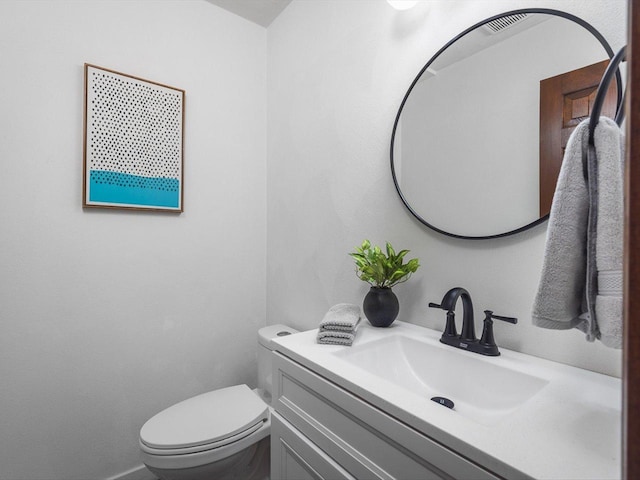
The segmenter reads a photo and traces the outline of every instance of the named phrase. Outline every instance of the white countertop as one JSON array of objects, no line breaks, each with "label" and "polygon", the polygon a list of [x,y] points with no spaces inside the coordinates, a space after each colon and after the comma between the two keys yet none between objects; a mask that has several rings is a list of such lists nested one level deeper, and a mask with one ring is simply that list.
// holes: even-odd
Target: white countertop
[{"label": "white countertop", "polygon": [[[439,344],[440,332],[397,320],[390,328],[376,328],[363,321],[359,327],[353,347],[316,344],[316,329],[273,340],[277,350],[428,436],[498,474],[510,479],[528,477],[537,479],[568,480],[588,479],[605,480],[621,479],[621,380],[615,378],[501,348],[501,357],[487,357]],[[430,401],[423,392],[401,387],[346,361],[338,352],[348,349],[357,349],[391,335],[407,336],[475,358],[544,378],[549,383],[523,404],[489,424],[480,423]]]}]

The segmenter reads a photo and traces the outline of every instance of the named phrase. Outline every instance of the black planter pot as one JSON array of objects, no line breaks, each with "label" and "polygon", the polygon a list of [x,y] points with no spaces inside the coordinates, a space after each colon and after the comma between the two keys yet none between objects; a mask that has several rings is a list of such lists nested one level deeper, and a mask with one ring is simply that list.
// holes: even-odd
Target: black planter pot
[{"label": "black planter pot", "polygon": [[363,306],[364,313],[371,325],[378,327],[388,327],[394,322],[399,312],[399,301],[391,288],[387,288],[371,287],[364,299]]}]

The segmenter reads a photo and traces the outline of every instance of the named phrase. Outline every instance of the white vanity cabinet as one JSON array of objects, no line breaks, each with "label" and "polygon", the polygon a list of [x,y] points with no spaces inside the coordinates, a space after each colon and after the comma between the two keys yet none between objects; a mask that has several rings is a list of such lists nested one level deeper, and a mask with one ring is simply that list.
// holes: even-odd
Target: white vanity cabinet
[{"label": "white vanity cabinet", "polygon": [[457,479],[489,480],[502,478],[463,457],[318,374],[278,352],[273,353],[273,390],[275,411],[272,417],[271,480],[336,479],[396,479],[400,480]]},{"label": "white vanity cabinet", "polygon": [[354,478],[327,455],[278,414],[274,412],[271,423],[271,479],[308,480],[330,479],[335,480],[354,480]]}]

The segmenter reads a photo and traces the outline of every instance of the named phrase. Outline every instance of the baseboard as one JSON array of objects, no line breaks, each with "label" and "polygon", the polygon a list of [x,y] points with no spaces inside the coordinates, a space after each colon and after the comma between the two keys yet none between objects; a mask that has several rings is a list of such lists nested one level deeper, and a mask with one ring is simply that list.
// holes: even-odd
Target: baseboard
[{"label": "baseboard", "polygon": [[110,477],[104,480],[157,480],[157,477],[148,470],[144,465],[140,465],[131,469],[114,476]]}]

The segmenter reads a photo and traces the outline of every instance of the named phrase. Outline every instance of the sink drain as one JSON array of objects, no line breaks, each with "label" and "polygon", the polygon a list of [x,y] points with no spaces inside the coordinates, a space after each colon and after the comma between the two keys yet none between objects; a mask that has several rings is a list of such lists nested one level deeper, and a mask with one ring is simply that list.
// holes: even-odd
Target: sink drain
[{"label": "sink drain", "polygon": [[432,397],[431,400],[450,409],[454,409],[454,402],[449,399],[445,397],[435,396],[437,397]]}]

